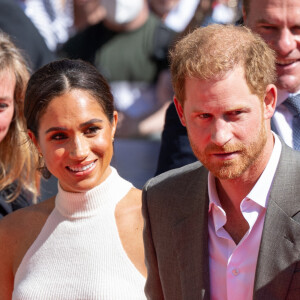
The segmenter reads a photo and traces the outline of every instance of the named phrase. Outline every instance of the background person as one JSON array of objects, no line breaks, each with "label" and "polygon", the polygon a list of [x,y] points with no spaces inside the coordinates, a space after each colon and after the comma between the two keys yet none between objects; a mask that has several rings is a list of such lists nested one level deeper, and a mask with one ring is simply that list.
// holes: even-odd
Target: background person
[{"label": "background person", "polygon": [[65,299],[144,299],[144,285],[146,273],[144,262],[142,235],[141,192],[133,187],[132,184],[120,177],[115,169],[110,166],[113,150],[113,141],[117,124],[117,114],[114,109],[113,98],[108,84],[93,66],[82,61],[63,60],[51,63],[40,69],[30,78],[25,97],[25,115],[30,136],[44,160],[44,167],[59,179],[58,195],[36,205],[19,211],[4,218],[0,223],[0,299]]},{"label": "background person", "polygon": [[5,33],[0,32],[0,134],[0,219],[9,213],[22,207],[30,205],[37,196],[37,190],[38,184],[34,166],[36,158],[30,151],[23,112],[24,98],[26,85],[29,78],[29,73],[27,65],[23,57],[20,52]]},{"label": "background person", "polygon": [[277,77],[276,86],[278,89],[278,101],[275,113],[272,119],[272,129],[282,137],[286,144],[295,149],[300,151],[300,124],[299,120],[300,106],[300,14],[300,2],[296,0],[255,0],[247,1],[244,0],[243,7],[244,24],[260,35],[276,53],[276,67]]},{"label": "background person", "polygon": [[[285,143],[294,149],[299,150],[300,144],[299,104],[300,80],[299,62],[300,56],[300,36],[298,28],[299,26],[300,2],[296,0],[245,0],[243,3],[243,19],[246,26],[261,36],[276,53],[276,67],[277,79],[276,86],[278,89],[278,98],[276,110],[272,119],[272,130],[282,137]],[[174,104],[168,108],[166,115],[166,119],[162,136],[161,146],[156,174],[190,163],[196,160],[191,148],[187,142],[187,134],[185,129],[181,125],[176,114]]]},{"label": "background person", "polygon": [[149,181],[144,187],[142,208],[145,221],[144,236],[147,277],[145,291],[148,299],[298,299],[300,295],[298,274],[300,263],[299,239],[300,235],[300,190],[299,183],[300,153],[285,145],[276,134],[271,131],[271,118],[275,110],[277,93],[275,85],[275,55],[262,39],[246,28],[229,25],[212,25],[196,30],[178,42],[171,56],[172,81],[175,92],[174,102],[182,124],[186,126],[192,149],[199,161],[181,168],[164,173]]}]

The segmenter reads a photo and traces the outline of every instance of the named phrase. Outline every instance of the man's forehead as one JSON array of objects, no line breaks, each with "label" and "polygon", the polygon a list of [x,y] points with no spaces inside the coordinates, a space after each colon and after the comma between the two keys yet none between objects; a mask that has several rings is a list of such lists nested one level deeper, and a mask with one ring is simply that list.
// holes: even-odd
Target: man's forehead
[{"label": "man's forehead", "polygon": [[249,3],[249,11],[250,15],[252,13],[256,14],[258,13],[262,13],[262,11],[267,12],[272,8],[276,8],[285,10],[294,9],[300,8],[300,1],[298,0],[250,0]]},{"label": "man's forehead", "polygon": [[251,0],[250,3],[248,15],[246,17],[245,24],[250,26],[259,23],[283,24],[286,23],[290,26],[292,26],[300,24],[300,0]]}]

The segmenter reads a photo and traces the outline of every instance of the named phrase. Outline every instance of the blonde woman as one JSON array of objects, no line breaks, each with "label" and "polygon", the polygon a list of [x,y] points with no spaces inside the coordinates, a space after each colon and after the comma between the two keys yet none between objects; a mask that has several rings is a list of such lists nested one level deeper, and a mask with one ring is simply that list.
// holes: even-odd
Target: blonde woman
[{"label": "blonde woman", "polygon": [[23,103],[26,85],[29,78],[29,72],[23,56],[6,34],[0,32],[0,134],[0,219],[7,214],[21,207],[28,206],[36,196],[37,192],[36,181],[36,173],[34,170],[33,163],[35,159],[29,148],[28,138],[25,129],[25,123],[23,115]]}]

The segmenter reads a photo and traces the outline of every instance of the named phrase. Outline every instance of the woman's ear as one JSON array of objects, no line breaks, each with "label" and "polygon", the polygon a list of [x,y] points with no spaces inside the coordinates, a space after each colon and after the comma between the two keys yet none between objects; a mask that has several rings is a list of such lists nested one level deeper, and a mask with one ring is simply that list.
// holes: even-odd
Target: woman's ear
[{"label": "woman's ear", "polygon": [[40,149],[38,141],[34,134],[31,130],[28,130],[28,135],[29,137],[36,147],[38,152],[40,153],[41,152]]},{"label": "woman's ear", "polygon": [[118,121],[118,112],[116,111],[115,110],[113,114],[112,129],[112,136],[113,138],[115,134]]}]

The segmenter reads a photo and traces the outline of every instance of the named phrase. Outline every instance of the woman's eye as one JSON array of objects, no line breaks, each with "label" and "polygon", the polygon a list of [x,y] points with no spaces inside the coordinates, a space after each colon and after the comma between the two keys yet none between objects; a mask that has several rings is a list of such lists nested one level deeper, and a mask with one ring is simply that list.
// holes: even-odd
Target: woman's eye
[{"label": "woman's eye", "polygon": [[85,132],[85,134],[95,134],[96,133],[101,129],[97,126],[91,126],[93,127],[89,127]]},{"label": "woman's eye", "polygon": [[57,134],[53,134],[51,137],[51,140],[62,140],[67,138],[67,136],[65,134],[61,133],[55,133]]}]

